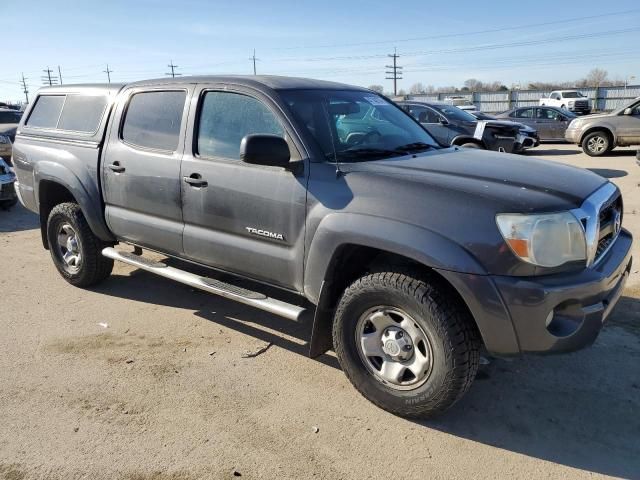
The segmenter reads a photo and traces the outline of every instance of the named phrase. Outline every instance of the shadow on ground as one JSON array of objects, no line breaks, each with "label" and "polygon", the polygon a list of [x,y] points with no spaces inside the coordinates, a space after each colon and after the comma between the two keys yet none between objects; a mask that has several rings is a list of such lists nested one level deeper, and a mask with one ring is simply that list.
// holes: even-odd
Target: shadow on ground
[{"label": "shadow on ground", "polygon": [[525,154],[529,156],[538,156],[542,157],[547,156],[558,156],[577,155],[583,152],[579,148],[569,150],[567,149],[562,149],[550,148],[544,145],[540,145],[540,146],[532,149],[526,150]]},{"label": "shadow on ground", "polygon": [[7,211],[0,209],[0,233],[14,232],[34,229],[39,228],[39,216],[22,207],[19,203]]},{"label": "shadow on ground", "polygon": [[628,172],[624,170],[611,169],[593,168],[587,168],[592,172],[606,178],[619,178],[627,176]]},{"label": "shadow on ground", "polygon": [[[635,298],[637,292],[631,290],[630,295],[623,297],[610,322],[610,326],[591,348],[571,354],[547,357],[528,356],[511,360],[495,358],[481,373],[466,397],[444,415],[435,420],[414,422],[424,427],[435,429],[463,438],[502,449],[587,471],[622,477],[640,477],[640,399],[640,351],[638,347],[640,311],[640,301]],[[129,277],[115,275],[93,290],[98,293],[154,304],[194,310],[197,316],[217,327],[222,326],[273,344],[298,355],[306,356],[307,346],[284,337],[291,337],[307,342],[310,332],[310,323],[296,323],[178,284],[137,269]],[[340,368],[335,358],[325,354],[317,360],[332,368]]]}]

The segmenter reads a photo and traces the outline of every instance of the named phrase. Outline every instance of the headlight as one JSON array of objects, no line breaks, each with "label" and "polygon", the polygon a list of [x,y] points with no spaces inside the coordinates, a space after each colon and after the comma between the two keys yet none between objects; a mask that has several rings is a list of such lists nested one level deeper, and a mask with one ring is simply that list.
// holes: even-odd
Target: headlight
[{"label": "headlight", "polygon": [[554,267],[573,261],[586,260],[586,239],[583,226],[577,218],[570,212],[534,215],[518,214],[497,214],[496,221],[499,229],[503,237],[515,255],[524,261],[536,265],[546,267]]},{"label": "headlight", "polygon": [[4,135],[0,135],[0,144],[10,144],[11,142],[10,138],[8,136]]}]

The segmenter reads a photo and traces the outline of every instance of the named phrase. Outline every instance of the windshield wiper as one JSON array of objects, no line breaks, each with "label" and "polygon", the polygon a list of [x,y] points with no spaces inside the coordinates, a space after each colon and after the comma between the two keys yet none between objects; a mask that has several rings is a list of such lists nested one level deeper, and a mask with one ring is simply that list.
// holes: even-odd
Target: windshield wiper
[{"label": "windshield wiper", "polygon": [[407,152],[413,152],[426,150],[431,149],[435,149],[436,147],[432,145],[422,142],[415,142],[411,143],[396,147],[396,151]]},{"label": "windshield wiper", "polygon": [[396,149],[390,150],[391,149],[371,148],[359,148],[355,149],[348,149],[337,152],[338,157],[353,160],[357,159],[360,160],[382,158],[405,155],[407,153]]}]

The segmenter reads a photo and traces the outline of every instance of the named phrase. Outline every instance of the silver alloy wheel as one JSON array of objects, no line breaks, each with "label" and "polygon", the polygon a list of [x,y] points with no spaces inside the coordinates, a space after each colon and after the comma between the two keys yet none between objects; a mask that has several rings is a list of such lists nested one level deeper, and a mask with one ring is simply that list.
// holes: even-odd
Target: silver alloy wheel
[{"label": "silver alloy wheel", "polygon": [[57,243],[58,252],[64,264],[64,268],[70,273],[77,273],[81,265],[82,257],[79,238],[73,227],[67,223],[63,223],[58,230]]},{"label": "silver alloy wheel", "polygon": [[588,149],[593,153],[602,153],[606,150],[608,141],[604,137],[600,136],[596,136],[589,139],[587,145]]},{"label": "silver alloy wheel", "polygon": [[417,322],[401,309],[387,306],[382,306],[367,310],[359,319],[356,326],[355,339],[358,352],[366,368],[375,378],[391,388],[399,390],[411,390],[417,388],[425,383],[429,377],[432,369],[432,349],[429,339],[424,330]]}]

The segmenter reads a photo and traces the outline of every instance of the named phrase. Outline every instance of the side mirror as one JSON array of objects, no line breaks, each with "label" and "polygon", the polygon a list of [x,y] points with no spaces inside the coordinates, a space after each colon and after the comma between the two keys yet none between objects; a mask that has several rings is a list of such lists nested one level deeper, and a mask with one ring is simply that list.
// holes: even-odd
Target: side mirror
[{"label": "side mirror", "polygon": [[439,123],[443,125],[448,125],[449,123],[447,119],[443,117],[439,117]]},{"label": "side mirror", "polygon": [[626,108],[623,113],[625,115],[632,115],[633,113],[633,109],[631,108]]},{"label": "side mirror", "polygon": [[240,157],[243,162],[251,164],[270,166],[286,167],[289,165],[290,157],[289,147],[286,141],[280,136],[268,134],[251,134],[245,136],[242,140],[240,146]]}]

